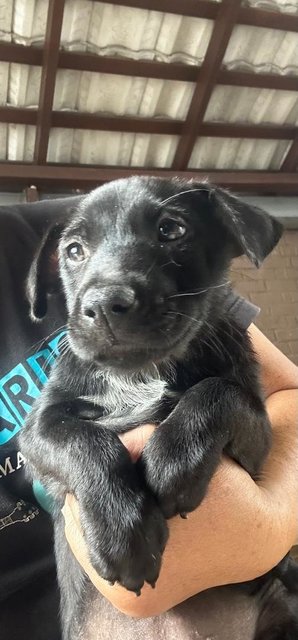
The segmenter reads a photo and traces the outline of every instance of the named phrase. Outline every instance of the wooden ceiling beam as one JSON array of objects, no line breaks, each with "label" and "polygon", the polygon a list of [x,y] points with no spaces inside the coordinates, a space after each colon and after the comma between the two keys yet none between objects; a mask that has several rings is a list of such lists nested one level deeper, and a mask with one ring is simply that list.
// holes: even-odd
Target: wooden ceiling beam
[{"label": "wooden ceiling beam", "polygon": [[278,74],[264,73],[251,72],[221,69],[218,74],[217,79],[217,84],[232,86],[272,89],[284,91],[298,91],[298,76],[290,76]]},{"label": "wooden ceiling beam", "polygon": [[240,0],[223,0],[219,6],[219,10],[217,16],[203,63],[199,71],[196,87],[194,91],[190,106],[181,137],[176,150],[172,166],[176,170],[185,170],[187,166],[206,111],[226,49],[240,10]]},{"label": "wooden ceiling beam", "polygon": [[54,111],[52,115],[52,127],[58,127],[102,131],[106,131],[134,133],[174,135],[180,135],[183,127],[183,121],[167,118],[148,118],[124,116],[104,116],[97,114],[74,112],[58,111]]},{"label": "wooden ceiling beam", "polygon": [[[215,19],[218,13],[218,3],[208,0],[183,0],[183,2],[180,0],[107,0],[107,4],[117,5],[152,11],[156,11],[164,13],[169,13],[192,17],[211,19]],[[100,2],[103,0],[94,0]]]},{"label": "wooden ceiling beam", "polygon": [[[298,167],[298,134],[296,134],[296,136],[283,162],[281,166],[281,171],[285,172],[288,171],[295,171]],[[297,176],[297,182],[298,180],[298,174]]]},{"label": "wooden ceiling beam", "polygon": [[1,62],[10,62],[22,64],[26,64],[36,66],[41,66],[43,57],[43,49],[30,46],[27,46],[11,42],[0,42],[0,58]]},{"label": "wooden ceiling beam", "polygon": [[10,124],[10,123],[24,125],[36,125],[37,119],[37,109],[31,109],[20,107],[0,106],[0,122]]},{"label": "wooden ceiling beam", "polygon": [[281,11],[274,11],[251,7],[241,7],[238,22],[243,25],[261,27],[268,29],[274,29],[293,32],[298,32],[298,14],[292,14]]},{"label": "wooden ceiling beam", "polygon": [[[183,4],[180,0],[106,0],[107,4],[119,5],[141,9],[158,11],[164,13],[170,13],[194,17],[211,19],[215,20],[217,18],[221,5],[211,0],[183,0]],[[237,22],[244,25],[254,26],[287,31],[298,32],[298,15],[279,11],[266,10],[258,8],[241,6]]]},{"label": "wooden ceiling beam", "polygon": [[98,73],[102,73],[150,78],[154,78],[168,80],[176,80],[186,82],[195,82],[198,68],[193,65],[188,65],[180,63],[170,63],[157,61],[143,60],[133,60],[128,58],[107,56],[102,56],[90,53],[69,52],[61,51],[59,58],[59,67],[64,68],[83,71],[85,70]]},{"label": "wooden ceiling beam", "polygon": [[[164,79],[196,83],[199,68],[197,66],[178,63],[169,63],[153,60],[134,60],[122,57],[104,56],[86,52],[68,51],[59,50],[58,68],[77,70],[137,77]],[[266,73],[257,73],[244,71],[220,69],[217,78],[217,84],[234,86],[264,88],[288,91],[298,91],[298,76]],[[36,66],[42,66],[43,49],[12,43],[0,42],[0,61],[11,62]]]},{"label": "wooden ceiling beam", "polygon": [[210,122],[204,121],[200,128],[200,137],[239,138],[277,140],[292,140],[298,134],[298,127],[287,125],[264,124],[236,123]]},{"label": "wooden ceiling beam", "polygon": [[59,49],[63,18],[65,0],[49,0],[49,4],[46,29],[45,41],[43,50],[42,73],[39,100],[36,135],[34,153],[34,161],[40,164],[46,162],[51,121],[52,109],[54,96],[56,75],[59,58]]},{"label": "wooden ceiling beam", "polygon": [[237,172],[204,170],[182,172],[164,169],[158,169],[126,167],[105,167],[52,164],[42,165],[9,162],[11,163],[0,163],[0,185],[6,187],[26,186],[33,183],[38,189],[47,188],[58,190],[63,187],[89,189],[105,182],[134,175],[145,175],[158,176],[167,178],[178,177],[186,179],[202,180],[208,178],[210,182],[229,188],[237,192],[257,193],[298,195],[298,184],[297,173],[285,172],[241,171]]},{"label": "wooden ceiling beam", "polygon": [[[184,121],[172,119],[132,117],[124,116],[106,116],[83,112],[53,111],[51,121],[52,127],[101,131],[126,132],[151,134],[180,135],[183,129]],[[298,127],[289,125],[278,125],[213,122],[203,122],[200,129],[200,137],[240,138],[280,140],[294,140],[298,135]],[[38,111],[34,109],[9,107],[0,107],[0,122],[36,126]]]}]

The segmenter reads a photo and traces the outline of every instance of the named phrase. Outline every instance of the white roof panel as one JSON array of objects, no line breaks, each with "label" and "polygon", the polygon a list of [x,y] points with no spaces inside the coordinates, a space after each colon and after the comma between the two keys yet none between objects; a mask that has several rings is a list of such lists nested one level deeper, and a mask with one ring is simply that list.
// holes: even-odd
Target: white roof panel
[{"label": "white roof panel", "polygon": [[173,159],[177,143],[177,138],[173,136],[126,133],[60,129],[52,128],[50,136],[48,158],[48,162],[69,162],[73,163],[117,165],[170,167]]},{"label": "white roof panel", "polygon": [[290,146],[291,142],[287,140],[283,141],[269,140],[239,139],[200,137],[195,145],[190,159],[189,166],[191,168],[214,170],[220,169],[225,170],[275,170],[279,169],[284,157]]},{"label": "white roof panel", "polygon": [[205,121],[215,121],[260,124],[294,124],[298,123],[298,94],[294,92],[266,89],[235,87],[221,86],[217,86],[214,90],[205,114]]},{"label": "white roof panel", "polygon": [[[91,51],[95,54],[171,62],[200,66],[204,58],[213,28],[213,21],[86,0],[66,0],[61,43],[62,48],[72,51]],[[135,116],[151,118],[186,119],[194,88],[193,83],[58,69],[53,109],[119,116]],[[47,160],[54,162],[74,162],[119,165],[170,167],[177,144],[177,137],[173,136],[60,129],[51,129]],[[293,125],[298,124],[298,97],[296,92],[224,86],[216,86],[205,115],[205,121],[239,123]],[[292,75],[298,75],[298,33],[239,25],[234,28],[224,59],[224,66],[229,69]],[[278,169],[291,143],[286,140],[250,140],[214,138],[200,138],[195,145],[190,164],[192,168],[259,169]],[[0,39],[38,47],[43,43],[45,35],[48,0],[0,0]],[[38,107],[41,68],[3,62],[0,66],[0,104],[18,107]],[[1,147],[0,159],[31,161],[33,157],[35,127],[0,124]],[[294,15],[298,14],[298,0],[243,0],[242,5],[284,12]]]}]

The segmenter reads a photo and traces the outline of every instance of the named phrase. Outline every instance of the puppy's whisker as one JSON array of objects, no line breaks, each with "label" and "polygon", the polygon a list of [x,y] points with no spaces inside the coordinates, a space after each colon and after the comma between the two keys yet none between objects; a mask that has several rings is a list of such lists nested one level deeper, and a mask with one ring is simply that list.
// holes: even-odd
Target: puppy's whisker
[{"label": "puppy's whisker", "polygon": [[156,259],[149,268],[145,275],[146,278],[151,272],[155,266],[157,261]]},{"label": "puppy's whisker", "polygon": [[70,348],[70,347],[67,336],[65,336],[61,342],[60,342],[59,347],[58,358],[65,350],[65,348]]},{"label": "puppy's whisker", "polygon": [[[221,341],[214,328],[210,323],[206,322],[206,325],[211,334],[212,335],[207,336],[207,341],[204,343],[208,346],[213,350],[215,349],[215,352],[219,354],[222,359],[223,354],[226,353],[229,359],[233,362],[231,356],[229,352],[225,347],[222,341]],[[214,349],[211,348],[214,347]]]},{"label": "puppy's whisker", "polygon": [[68,353],[71,351],[69,343],[68,343],[64,345],[63,345],[59,353],[58,357],[62,358],[63,357]]},{"label": "puppy's whisker", "polygon": [[234,273],[239,277],[237,278],[241,277],[241,280],[246,278],[247,279],[252,280],[250,281],[255,281],[256,279],[256,277],[250,275],[245,273],[242,271],[241,273],[238,271],[234,269],[230,268],[229,271],[234,274]]},{"label": "puppy's whisker", "polygon": [[202,192],[206,191],[206,189],[200,188],[193,188],[195,189],[190,189],[182,191],[177,194],[172,194],[174,195],[170,196],[164,200],[159,204],[159,208],[161,207],[170,201],[177,198],[182,195],[187,194],[194,192]]},{"label": "puppy's whisker", "polygon": [[46,359],[42,367],[42,370],[44,374],[46,369],[47,368],[51,361],[52,360],[54,361],[55,359],[52,352],[51,352]]},{"label": "puppy's whisker", "polygon": [[202,294],[209,291],[209,290],[214,289],[220,288],[226,286],[231,283],[229,282],[231,281],[227,281],[219,285],[211,286],[207,288],[203,289],[200,289],[196,291],[177,294],[172,295],[167,298],[169,299],[176,298],[178,297],[193,296]]},{"label": "puppy's whisker", "polygon": [[[55,359],[56,359],[52,352],[50,352],[43,365],[42,368],[43,373],[45,373],[46,368],[47,368],[51,361],[52,359],[54,364]],[[65,347],[69,347],[68,340],[67,342],[67,337],[65,336],[60,343],[59,353],[57,357],[59,357],[62,355],[63,355]]]},{"label": "puppy's whisker", "polygon": [[48,357],[47,357],[43,366],[43,371],[44,371],[51,361],[53,358],[53,363],[55,362],[56,358],[60,356],[63,350],[63,347],[68,344],[67,337],[68,336],[64,336],[59,345],[59,352],[55,359],[55,357],[51,351]]},{"label": "puppy's whisker", "polygon": [[35,354],[41,346],[44,343],[49,340],[51,336],[52,336],[59,331],[66,330],[67,326],[66,323],[65,325],[61,325],[60,327],[54,329],[48,336],[41,338],[41,340],[40,340],[29,347],[25,352],[26,353],[30,351],[36,347],[36,349],[34,353]]}]

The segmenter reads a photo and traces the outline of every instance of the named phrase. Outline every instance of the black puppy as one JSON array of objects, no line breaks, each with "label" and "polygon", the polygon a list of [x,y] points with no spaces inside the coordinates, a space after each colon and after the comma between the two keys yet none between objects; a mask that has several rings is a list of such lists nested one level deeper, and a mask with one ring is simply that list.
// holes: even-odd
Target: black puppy
[{"label": "black puppy", "polygon": [[[258,370],[246,332],[240,328],[226,310],[228,292],[227,273],[233,257],[246,254],[257,267],[280,239],[281,225],[266,213],[209,184],[141,177],[134,177],[100,187],[82,199],[68,224],[53,227],[43,242],[29,275],[28,290],[33,319],[41,319],[47,312],[47,295],[63,288],[68,312],[67,349],[58,362],[40,399],[33,408],[21,437],[21,446],[34,472],[57,499],[56,519],[57,561],[63,600],[64,638],[70,640],[78,634],[77,607],[85,607],[83,583],[78,579],[78,566],[66,554],[59,511],[66,492],[72,492],[79,500],[81,520],[91,560],[98,573],[111,582],[117,581],[139,594],[145,580],[154,586],[159,574],[162,554],[167,540],[166,518],[191,511],[201,502],[223,451],[240,463],[253,477],[257,475],[270,447],[271,431],[258,379]],[[133,464],[117,434],[145,422],[160,423],[137,465]],[[59,267],[54,257],[58,247]],[[280,576],[287,574],[283,563]]]}]

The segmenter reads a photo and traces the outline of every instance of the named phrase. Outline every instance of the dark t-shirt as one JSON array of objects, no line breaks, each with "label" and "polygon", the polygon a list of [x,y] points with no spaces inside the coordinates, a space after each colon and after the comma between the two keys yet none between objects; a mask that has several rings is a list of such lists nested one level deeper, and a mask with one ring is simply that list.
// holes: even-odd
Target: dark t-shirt
[{"label": "dark t-shirt", "polygon": [[[58,200],[51,202],[0,208],[0,334],[1,338],[0,361],[0,640],[8,637],[12,640],[23,637],[33,640],[59,640],[58,617],[58,600],[53,553],[52,530],[50,517],[40,504],[44,496],[38,484],[32,486],[25,476],[25,460],[18,446],[18,433],[33,402],[38,396],[48,376],[50,367],[59,353],[59,342],[63,334],[64,317],[57,306],[42,324],[34,324],[29,317],[29,310],[25,295],[25,280],[32,260],[44,229],[62,215]],[[78,198],[71,198],[69,203],[74,204]]]},{"label": "dark t-shirt", "polygon": [[[0,639],[18,640],[22,637],[32,640],[59,640],[58,603],[53,548],[51,519],[46,510],[46,497],[39,484],[28,482],[25,473],[25,460],[18,446],[18,434],[30,409],[48,378],[51,366],[59,354],[59,344],[65,334],[65,319],[62,306],[53,298],[46,320],[37,324],[31,321],[25,294],[25,282],[31,262],[44,230],[57,219],[69,215],[69,211],[79,198],[68,199],[69,207],[57,200],[29,205],[0,208],[0,332],[1,340],[0,363],[0,619]],[[227,307],[232,309],[239,323],[247,328],[256,314],[258,309],[236,296],[232,296],[227,302]]]}]

